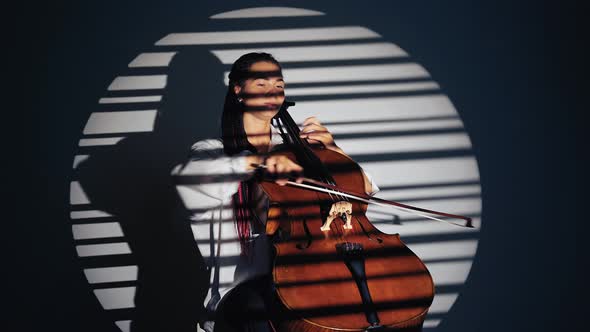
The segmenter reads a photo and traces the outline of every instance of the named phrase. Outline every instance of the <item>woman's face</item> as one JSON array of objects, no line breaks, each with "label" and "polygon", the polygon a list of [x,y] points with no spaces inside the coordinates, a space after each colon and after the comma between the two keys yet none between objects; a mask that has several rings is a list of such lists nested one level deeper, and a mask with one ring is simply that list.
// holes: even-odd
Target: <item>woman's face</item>
[{"label": "woman's face", "polygon": [[262,62],[257,62],[251,65],[249,71],[253,76],[247,79],[242,86],[238,85],[234,87],[234,91],[238,97],[243,99],[244,109],[257,117],[269,120],[277,114],[284,101],[285,97],[284,93],[285,83],[280,73],[279,67],[273,63],[264,61]]}]

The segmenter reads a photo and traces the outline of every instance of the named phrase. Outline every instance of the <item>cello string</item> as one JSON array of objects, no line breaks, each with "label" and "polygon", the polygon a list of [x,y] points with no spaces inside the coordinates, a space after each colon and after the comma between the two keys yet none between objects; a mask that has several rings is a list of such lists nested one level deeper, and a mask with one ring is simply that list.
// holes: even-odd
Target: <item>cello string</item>
[{"label": "cello string", "polygon": [[[308,142],[302,139],[299,135],[299,129],[287,110],[290,103],[286,102],[284,103],[285,107],[281,111],[279,118],[287,131],[289,137],[292,142],[292,146],[298,150],[300,154],[305,160],[306,166],[317,166],[313,168],[315,168],[322,173],[317,174],[320,178],[321,181],[331,184],[336,184],[330,180],[326,174],[327,173],[321,161],[317,160],[317,156],[313,155],[315,158],[311,157],[310,154],[311,152],[308,145]],[[329,194],[330,199],[334,202],[336,201],[332,195],[333,194]]]},{"label": "cello string", "polygon": [[[282,106],[278,117],[277,117],[284,126],[288,133],[287,141],[291,141],[293,146],[305,160],[305,168],[311,166],[319,172],[316,174],[322,182],[332,186],[336,186],[335,182],[325,165],[313,151],[308,141],[300,137],[300,130],[298,126],[290,115],[287,110],[289,106],[294,106],[294,102],[285,101]],[[348,198],[340,193],[337,189],[327,193],[332,203],[332,207],[335,202],[340,201],[350,202]],[[344,230],[337,227],[338,236],[343,240]],[[279,126],[282,133],[283,132],[281,126]]]},{"label": "cello string", "polygon": [[[300,151],[300,155],[305,159],[305,168],[313,165],[316,170],[318,170],[319,174],[315,173],[320,177],[321,181],[328,184],[337,185],[323,163],[312,151],[311,147],[307,140],[300,137],[300,129],[287,111],[288,106],[293,105],[292,103],[284,102],[285,107],[281,109],[282,114],[279,117],[285,126],[290,135],[291,140],[293,140],[293,147]],[[337,201],[333,195],[334,194],[339,201],[348,201],[348,199],[344,197],[337,192],[331,192],[327,194],[332,202],[332,206]],[[343,241],[344,231],[336,223],[337,232],[336,232],[341,241]]]},{"label": "cello string", "polygon": [[[285,103],[286,106],[280,120],[284,121],[288,131],[290,131],[293,140],[298,144],[295,145],[299,146],[307,160],[308,165],[314,165],[324,173],[322,181],[329,184],[335,186],[336,184],[325,167],[325,165],[313,153],[309,144],[307,141],[299,136],[300,131],[297,125],[293,119],[287,111],[287,109],[290,103]],[[348,201],[348,199],[336,192],[334,194],[339,197],[339,201]],[[329,194],[331,200],[334,202],[336,201],[332,196],[332,194]]]},{"label": "cello string", "polygon": [[[321,160],[315,156],[309,143],[306,139],[301,138],[299,135],[299,129],[297,125],[286,111],[285,117],[289,123],[291,127],[293,133],[297,140],[299,145],[309,154],[312,154],[315,158],[308,158],[309,163],[314,162],[310,159],[314,159],[321,167],[322,171],[329,174],[325,166]],[[350,202],[348,198],[340,193],[337,189],[333,191],[327,193],[331,199],[332,203],[339,201],[346,202]],[[344,234],[346,233],[340,225],[339,223],[336,225],[338,232],[339,237],[344,241]],[[330,175],[327,175],[323,182],[336,186],[336,184]],[[333,194],[336,196],[337,200],[331,195]],[[341,214],[339,218],[343,219]]]}]

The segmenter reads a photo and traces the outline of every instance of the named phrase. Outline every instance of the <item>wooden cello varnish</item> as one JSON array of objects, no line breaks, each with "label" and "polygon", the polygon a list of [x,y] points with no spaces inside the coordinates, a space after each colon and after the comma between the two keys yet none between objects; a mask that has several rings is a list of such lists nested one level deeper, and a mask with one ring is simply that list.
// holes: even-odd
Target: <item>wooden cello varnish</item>
[{"label": "wooden cello varnish", "polygon": [[[328,194],[280,185],[264,180],[261,184],[272,205],[268,217],[267,230],[269,234],[277,232],[276,253],[273,270],[273,276],[277,294],[281,304],[281,316],[273,324],[278,331],[419,331],[434,297],[434,286],[431,276],[423,263],[400,239],[398,234],[384,234],[371,224],[365,215],[367,204],[351,201],[352,210],[350,216],[340,215],[331,222],[328,230],[321,231],[335,197]],[[348,157],[327,149],[314,149],[314,153],[324,164],[339,187],[353,192],[363,192],[364,180],[359,166]],[[292,152],[284,152],[290,159],[297,160]],[[347,224],[352,227],[345,230]]]}]

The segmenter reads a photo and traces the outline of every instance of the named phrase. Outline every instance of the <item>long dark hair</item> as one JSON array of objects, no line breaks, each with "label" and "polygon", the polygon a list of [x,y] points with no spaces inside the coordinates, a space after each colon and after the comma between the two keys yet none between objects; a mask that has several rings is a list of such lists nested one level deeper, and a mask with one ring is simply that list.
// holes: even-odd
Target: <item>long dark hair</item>
[{"label": "long dark hair", "polygon": [[[229,156],[234,155],[246,150],[256,153],[256,148],[248,141],[244,126],[243,119],[244,105],[238,101],[239,96],[235,94],[234,87],[238,85],[243,87],[244,82],[251,77],[250,68],[254,63],[261,62],[269,62],[279,66],[279,73],[283,71],[279,63],[271,54],[265,53],[249,53],[243,55],[235,61],[229,74],[229,81],[228,88],[225,99],[221,122],[224,153]],[[241,253],[244,255],[249,255],[247,243],[250,237],[251,223],[255,217],[255,213],[252,208],[253,190],[253,185],[252,181],[244,181],[239,184],[238,191],[233,197],[233,207],[236,226],[241,247]]]}]

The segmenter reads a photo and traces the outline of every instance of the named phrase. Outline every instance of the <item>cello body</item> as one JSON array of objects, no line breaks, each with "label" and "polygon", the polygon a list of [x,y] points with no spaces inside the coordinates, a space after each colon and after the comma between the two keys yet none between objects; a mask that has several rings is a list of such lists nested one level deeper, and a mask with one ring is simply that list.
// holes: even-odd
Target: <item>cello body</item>
[{"label": "cello body", "polygon": [[[271,206],[267,223],[267,234],[274,236],[276,253],[273,269],[274,284],[281,307],[279,317],[273,324],[277,331],[420,331],[426,314],[434,296],[434,286],[431,276],[423,262],[401,241],[398,234],[385,234],[378,230],[365,216],[367,204],[351,200],[352,210],[349,217],[343,215],[332,220],[327,229],[322,230],[331,206],[335,200],[334,195],[297,188],[280,186],[273,182],[264,181],[260,184],[269,198]],[[328,149],[316,149],[312,150],[331,174],[338,187],[353,192],[364,192],[364,181],[361,168],[348,157]],[[281,153],[296,161],[295,154],[288,151]]]}]

